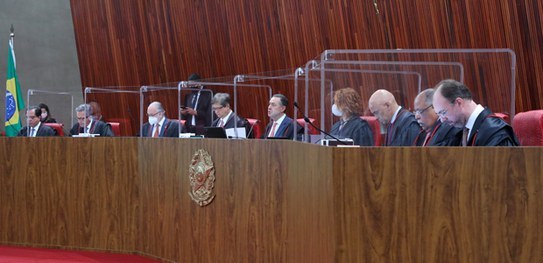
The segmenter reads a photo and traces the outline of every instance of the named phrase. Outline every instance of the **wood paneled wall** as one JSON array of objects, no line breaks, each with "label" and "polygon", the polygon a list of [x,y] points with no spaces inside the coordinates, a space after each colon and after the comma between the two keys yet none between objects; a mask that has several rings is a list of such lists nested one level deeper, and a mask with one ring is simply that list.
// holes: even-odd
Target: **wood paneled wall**
[{"label": "wood paneled wall", "polygon": [[[254,1],[250,0],[200,1],[165,0],[161,1],[102,0],[90,1],[71,0],[72,11],[80,65],[81,78],[84,86],[144,85],[185,80],[192,71],[208,78],[300,67],[326,49],[372,49],[469,48],[511,48],[517,53],[516,112],[543,108],[543,55],[541,51],[543,4],[537,0],[492,1],[448,0],[444,1],[404,0],[377,1],[380,13],[376,14],[372,0],[325,1],[319,0],[296,1],[292,0]],[[254,106],[264,103],[269,99],[263,93],[258,96],[247,95],[240,100],[240,115],[267,120],[265,109],[254,114]],[[104,117],[129,118],[126,105],[110,103],[117,106],[104,113]],[[503,100],[502,96],[494,95],[484,101]],[[279,87],[277,91],[293,95],[286,87]],[[177,112],[174,106],[168,105],[170,112]],[[412,104],[411,98],[402,104]],[[498,81],[488,81],[493,85]]]}]

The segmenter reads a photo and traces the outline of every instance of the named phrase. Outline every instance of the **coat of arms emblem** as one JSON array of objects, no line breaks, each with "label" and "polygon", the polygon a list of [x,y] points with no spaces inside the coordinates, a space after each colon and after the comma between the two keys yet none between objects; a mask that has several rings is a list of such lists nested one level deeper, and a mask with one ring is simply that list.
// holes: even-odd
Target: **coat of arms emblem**
[{"label": "coat of arms emblem", "polygon": [[193,201],[194,201],[201,206],[205,206],[212,202],[215,196],[213,191],[215,178],[215,171],[213,162],[208,152],[202,149],[198,149],[195,153],[192,159],[191,164],[189,168],[189,175],[191,190],[189,194]]}]

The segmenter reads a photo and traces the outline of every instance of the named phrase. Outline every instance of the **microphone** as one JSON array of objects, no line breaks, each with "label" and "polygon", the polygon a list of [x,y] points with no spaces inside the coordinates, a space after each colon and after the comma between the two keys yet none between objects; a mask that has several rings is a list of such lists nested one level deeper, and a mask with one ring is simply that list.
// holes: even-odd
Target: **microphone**
[{"label": "microphone", "polygon": [[[249,138],[249,136],[250,136],[254,126],[258,124],[258,123],[261,121],[257,120],[256,121],[253,125],[252,123],[250,129],[247,134],[247,138]],[[247,122],[249,122],[249,125],[250,123],[247,119]]]},{"label": "microphone", "polygon": [[309,118],[306,116],[305,115],[298,105],[297,101],[293,102],[294,107],[295,107],[299,110],[302,115],[305,122],[310,125],[316,129],[320,132],[328,136],[333,139],[334,139],[338,142],[343,145],[348,145],[348,144],[334,136],[322,130],[311,122]]}]

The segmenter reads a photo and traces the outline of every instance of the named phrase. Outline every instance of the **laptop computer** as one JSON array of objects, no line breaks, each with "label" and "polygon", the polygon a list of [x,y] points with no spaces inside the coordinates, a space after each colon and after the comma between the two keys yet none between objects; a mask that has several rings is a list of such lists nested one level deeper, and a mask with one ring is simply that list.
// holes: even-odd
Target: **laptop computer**
[{"label": "laptop computer", "polygon": [[204,127],[204,134],[205,138],[228,138],[224,129],[220,127]]}]

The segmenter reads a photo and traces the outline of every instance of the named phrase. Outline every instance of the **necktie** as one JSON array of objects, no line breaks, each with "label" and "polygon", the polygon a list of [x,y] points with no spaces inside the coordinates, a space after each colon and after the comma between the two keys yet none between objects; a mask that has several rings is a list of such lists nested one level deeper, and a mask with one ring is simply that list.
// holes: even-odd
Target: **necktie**
[{"label": "necktie", "polygon": [[468,128],[464,128],[463,130],[462,141],[462,146],[467,146],[467,142],[468,138],[469,130]]},{"label": "necktie", "polygon": [[346,121],[341,120],[340,123],[339,130],[340,132],[345,125],[346,123]]},{"label": "necktie", "polygon": [[224,128],[224,124],[222,119],[221,118],[218,126],[219,127]]},{"label": "necktie", "polygon": [[30,137],[35,137],[35,128],[31,128]]},{"label": "necktie", "polygon": [[428,144],[431,137],[431,133],[427,133],[423,144],[422,146],[426,146]]},{"label": "necktie", "polygon": [[[198,100],[200,95],[200,91],[195,95],[193,96],[192,103],[192,108],[196,111],[198,104]],[[196,124],[196,116],[192,115],[191,118],[191,125],[195,126]]]},{"label": "necktie", "polygon": [[155,126],[156,128],[154,132],[153,137],[159,137],[160,129],[160,124],[156,124]]},{"label": "necktie", "polygon": [[275,137],[275,132],[277,124],[275,121],[274,123],[271,130],[269,136],[267,137]]}]

